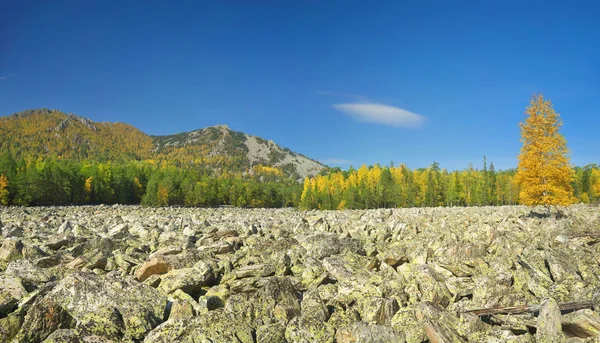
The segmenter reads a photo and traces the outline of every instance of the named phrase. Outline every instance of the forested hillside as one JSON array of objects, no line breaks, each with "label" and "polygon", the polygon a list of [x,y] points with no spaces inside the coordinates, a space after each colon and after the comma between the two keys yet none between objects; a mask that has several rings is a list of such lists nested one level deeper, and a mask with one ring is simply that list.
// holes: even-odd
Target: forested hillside
[{"label": "forested hillside", "polygon": [[[427,168],[411,170],[405,166],[362,166],[357,170],[328,169],[313,160],[279,147],[273,142],[231,130],[224,125],[168,136],[149,136],[129,125],[120,123],[96,123],[82,117],[51,110],[42,109],[22,112],[0,119],[0,205],[126,204],[200,206],[230,205],[244,207],[275,207],[298,206],[305,209],[357,209],[401,207],[510,205],[519,203],[520,188],[515,180],[516,170],[496,171],[492,163],[488,166],[485,157],[481,170],[472,166],[460,171],[448,171],[435,162]],[[600,201],[600,168],[596,165],[574,168],[573,192],[577,202],[592,203]],[[300,176],[306,176],[304,183],[298,182]]]},{"label": "forested hillside", "polygon": [[299,180],[307,176],[314,176],[327,167],[302,155],[280,147],[273,142],[257,137],[234,131],[223,125],[187,132],[164,136],[150,136],[130,125],[121,123],[97,123],[85,118],[50,109],[35,109],[0,118],[0,153],[10,151],[15,159],[56,157],[60,159],[88,160],[101,162],[116,161],[145,161],[152,164],[168,163],[175,166],[192,169],[213,175],[228,173],[252,174],[255,166],[264,166],[276,168],[285,176]]},{"label": "forested hillside", "polygon": [[0,118],[0,151],[11,151],[16,158],[29,157],[50,156],[54,155],[61,158],[82,159],[91,159],[103,161],[112,160],[139,160],[149,158],[153,144],[152,138],[130,125],[119,123],[96,123],[88,119],[54,110],[42,109],[35,109],[22,112]]}]

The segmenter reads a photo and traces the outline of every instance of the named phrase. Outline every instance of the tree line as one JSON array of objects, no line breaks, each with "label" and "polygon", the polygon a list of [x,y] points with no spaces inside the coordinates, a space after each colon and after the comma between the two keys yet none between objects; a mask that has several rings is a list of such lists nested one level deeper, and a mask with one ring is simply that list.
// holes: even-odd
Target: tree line
[{"label": "tree line", "polygon": [[31,157],[16,159],[8,151],[0,155],[0,204],[30,206],[54,205],[119,204],[139,204],[151,206],[197,206],[208,207],[220,205],[229,205],[241,207],[286,207],[298,205],[302,186],[290,178],[285,178],[278,169],[256,165],[247,175],[223,172],[216,176],[211,169],[195,168],[182,168],[162,162],[158,163],[152,160],[142,161],[112,161],[108,162],[84,161],[54,157]]},{"label": "tree line", "polygon": [[[461,171],[449,171],[441,168],[436,161],[427,168],[412,170],[404,165],[396,166],[361,166],[358,170],[351,168],[347,171],[335,170],[326,175],[321,175],[305,179],[299,207],[306,209],[358,209],[412,207],[458,206],[479,206],[512,205],[520,203],[520,195],[521,189],[515,178],[517,170],[496,171],[492,163],[488,166],[484,157],[483,169],[475,169],[472,165]],[[600,168],[596,165],[589,165],[583,168],[575,167],[574,172],[575,177],[573,183],[574,196],[578,202],[591,203],[600,201]]]},{"label": "tree line", "polygon": [[[151,206],[194,206],[207,207],[223,205],[242,207],[299,207],[303,209],[358,209],[396,207],[510,205],[519,203],[519,187],[515,181],[516,170],[496,171],[484,158],[483,169],[475,169],[472,165],[461,171],[448,171],[435,162],[427,168],[412,170],[404,165],[384,167],[377,165],[343,171],[338,168],[330,169],[312,178],[307,178],[303,184],[285,176],[278,168],[259,165],[252,167],[247,174],[224,172],[217,175],[210,169],[186,168],[152,160],[99,162],[51,157],[30,157],[17,159],[8,152],[0,154],[0,204],[29,206],[52,205],[119,204],[139,204]],[[581,168],[574,168],[573,193],[579,202],[592,203],[600,201],[600,168],[594,164]]]}]

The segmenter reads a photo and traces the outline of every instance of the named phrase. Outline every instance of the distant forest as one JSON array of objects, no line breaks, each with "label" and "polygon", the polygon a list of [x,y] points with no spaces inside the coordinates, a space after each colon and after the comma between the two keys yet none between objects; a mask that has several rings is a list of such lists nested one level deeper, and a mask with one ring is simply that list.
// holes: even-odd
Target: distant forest
[{"label": "distant forest", "polygon": [[[357,170],[351,169],[347,171],[332,170],[328,174],[305,180],[299,207],[307,209],[358,209],[398,207],[471,206],[515,205],[519,203],[519,186],[515,181],[516,169],[496,171],[492,163],[489,167],[484,157],[483,169],[476,169],[470,164],[466,170],[450,172],[440,168],[438,163],[434,162],[430,167],[412,170],[403,165],[396,167],[382,167],[378,165],[368,167],[364,165]],[[573,184],[574,195],[578,202],[593,203],[600,201],[600,168],[596,165],[589,165],[582,168],[578,167],[574,168],[575,178]]]},{"label": "distant forest", "polygon": [[[16,158],[7,151],[0,155],[0,205],[73,205],[96,204],[139,204],[151,206],[197,206],[208,207],[222,205],[245,207],[298,207],[304,209],[358,209],[396,207],[511,205],[519,203],[519,189],[514,180],[515,170],[495,171],[493,165],[484,160],[483,169],[476,169],[471,166],[461,171],[448,172],[436,163],[427,168],[411,170],[405,166],[363,166],[356,170],[351,168],[345,172],[337,168],[325,170],[319,175],[305,180],[303,184],[286,176],[278,168],[256,165],[245,173],[234,173],[223,171],[217,174],[209,169],[184,168],[153,160],[113,162],[67,159],[56,157],[35,157]],[[579,202],[592,203],[600,201],[600,168],[596,165],[575,168],[574,195]]]}]

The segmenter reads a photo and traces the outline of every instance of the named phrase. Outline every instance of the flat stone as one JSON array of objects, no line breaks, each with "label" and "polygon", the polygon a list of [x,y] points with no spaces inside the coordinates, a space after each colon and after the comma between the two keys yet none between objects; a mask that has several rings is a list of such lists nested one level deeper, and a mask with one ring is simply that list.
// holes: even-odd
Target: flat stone
[{"label": "flat stone", "polygon": [[566,334],[582,338],[596,337],[600,336],[600,315],[589,309],[581,310],[566,314],[561,317],[562,329]]}]

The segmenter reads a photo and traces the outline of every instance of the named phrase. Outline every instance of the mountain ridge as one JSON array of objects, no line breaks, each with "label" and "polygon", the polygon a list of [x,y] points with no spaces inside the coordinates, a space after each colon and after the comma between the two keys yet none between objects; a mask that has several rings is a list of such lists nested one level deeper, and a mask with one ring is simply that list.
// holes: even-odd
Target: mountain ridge
[{"label": "mountain ridge", "polygon": [[284,175],[298,179],[316,175],[322,170],[328,167],[319,162],[280,146],[271,140],[267,140],[261,137],[231,130],[226,124],[222,124],[169,135],[149,135],[129,124],[120,122],[96,122],[88,118],[55,110],[43,108],[22,111],[0,118],[0,150],[10,150],[20,156],[42,156],[57,155],[65,158],[111,160],[154,160],[167,161],[180,165],[192,165],[209,170],[215,173],[230,172],[252,173],[255,166],[259,165],[278,168]]}]

